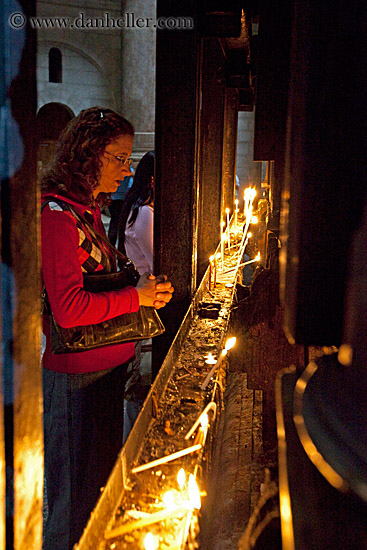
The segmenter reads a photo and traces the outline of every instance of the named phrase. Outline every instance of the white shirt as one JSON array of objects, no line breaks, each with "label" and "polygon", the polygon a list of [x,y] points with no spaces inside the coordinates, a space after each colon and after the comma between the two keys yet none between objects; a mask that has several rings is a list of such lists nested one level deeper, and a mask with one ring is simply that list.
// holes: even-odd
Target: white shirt
[{"label": "white shirt", "polygon": [[132,260],[140,274],[141,275],[146,272],[153,273],[153,228],[154,212],[152,206],[145,205],[139,208],[138,214],[135,222],[131,227],[129,226],[131,214],[126,225],[125,236],[125,245],[127,256]]}]

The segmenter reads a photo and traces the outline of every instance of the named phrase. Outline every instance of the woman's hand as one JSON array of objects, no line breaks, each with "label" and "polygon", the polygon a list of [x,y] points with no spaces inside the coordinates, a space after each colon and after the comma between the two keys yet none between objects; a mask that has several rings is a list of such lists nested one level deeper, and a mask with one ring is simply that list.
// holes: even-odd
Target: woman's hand
[{"label": "woman's hand", "polygon": [[155,276],[145,272],[140,278],[137,284],[136,289],[139,295],[139,305],[152,307],[152,306],[158,309],[163,307],[171,300],[174,289],[168,280],[166,275]]}]

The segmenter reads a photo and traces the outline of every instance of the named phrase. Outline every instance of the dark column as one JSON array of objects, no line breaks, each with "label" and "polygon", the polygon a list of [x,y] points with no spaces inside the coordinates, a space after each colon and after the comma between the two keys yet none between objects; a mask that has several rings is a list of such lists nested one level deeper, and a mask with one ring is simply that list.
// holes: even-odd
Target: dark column
[{"label": "dark column", "polygon": [[238,91],[233,88],[226,88],[225,91],[224,117],[223,152],[222,187],[222,200],[221,211],[224,212],[227,207],[232,211],[234,203],[235,193],[236,159],[237,133],[238,107]]},{"label": "dark column", "polygon": [[285,0],[281,3],[276,3],[271,0],[261,0],[260,7],[258,46],[258,64],[257,87],[255,117],[254,156],[254,161],[274,161],[274,177],[271,181],[271,196],[273,212],[269,225],[270,229],[277,231],[279,230],[281,204],[281,192],[284,176],[286,122],[288,99],[289,73],[292,11],[293,0]]},{"label": "dark column", "polygon": [[[40,359],[40,285],[38,219],[38,196],[36,182],[36,149],[35,144],[36,100],[36,35],[27,31],[29,24],[20,29],[12,28],[9,21],[12,10],[1,2],[0,13],[1,36],[5,39],[6,48],[0,47],[4,59],[0,66],[2,71],[1,118],[1,134],[6,137],[2,150],[1,212],[2,308],[1,312],[3,381],[5,420],[5,446],[2,440],[0,451],[2,465],[4,453],[6,460],[6,476],[1,466],[0,487],[6,491],[6,548],[20,550],[26,548],[41,549],[42,541],[43,438],[42,413],[42,385]],[[23,1],[15,7],[18,15],[14,21],[16,25],[35,13],[35,1]],[[4,509],[4,490],[0,499],[0,546],[4,547],[3,513]]]},{"label": "dark column", "polygon": [[[297,342],[315,345],[340,345],[343,320],[343,304],[348,264],[348,254],[353,234],[360,220],[366,189],[363,158],[366,150],[366,111],[365,104],[366,72],[362,70],[366,59],[366,10],[363,2],[348,3],[340,0],[331,11],[328,4],[314,0],[295,3],[289,100],[287,144],[287,156],[284,197],[284,234],[288,233],[281,250],[282,286],[285,302],[285,322],[288,335]],[[343,47],[348,40],[348,47]]]},{"label": "dark column", "polygon": [[203,69],[202,92],[202,106],[200,122],[200,181],[198,231],[198,281],[202,277],[208,265],[209,256],[213,254],[218,244],[220,237],[220,227],[222,199],[222,166],[223,144],[223,125],[225,90],[225,57],[219,40],[214,38],[206,38],[203,43]]},{"label": "dark column", "polygon": [[[156,183],[154,236],[155,240],[155,273],[166,273],[175,286],[175,293],[172,302],[161,312],[166,328],[166,334],[154,341],[154,363],[159,365],[191,301],[192,294],[196,287],[196,199],[197,193],[196,168],[198,99],[199,79],[199,41],[196,29],[184,28],[180,30],[157,30],[156,91]],[[195,1],[182,3],[165,0],[158,0],[157,14],[162,17],[195,16]]]}]

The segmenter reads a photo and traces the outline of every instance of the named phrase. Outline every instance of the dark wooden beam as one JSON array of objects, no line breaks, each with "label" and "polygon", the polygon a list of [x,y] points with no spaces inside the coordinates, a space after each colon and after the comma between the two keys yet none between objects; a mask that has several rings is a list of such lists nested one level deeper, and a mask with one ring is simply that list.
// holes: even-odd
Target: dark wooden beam
[{"label": "dark wooden beam", "polygon": [[200,125],[200,172],[199,176],[200,182],[198,228],[198,280],[202,277],[208,265],[209,256],[213,254],[218,244],[220,237],[220,221],[223,214],[222,207],[222,168],[225,89],[225,64],[226,60],[222,49],[219,40],[207,38],[203,43],[202,95]]},{"label": "dark wooden beam", "polygon": [[283,297],[285,302],[285,322],[288,335],[298,342],[316,345],[340,345],[342,336],[344,312],[343,305],[351,244],[354,233],[359,225],[364,204],[367,200],[363,158],[366,150],[366,111],[365,92],[367,85],[366,71],[361,70],[367,63],[366,9],[363,2],[349,3],[345,0],[336,3],[332,9],[327,4],[313,0],[295,3],[288,119],[286,178],[283,198],[284,234],[281,256]]},{"label": "dark wooden beam", "polygon": [[238,106],[238,91],[231,88],[226,88],[225,91],[224,114],[223,151],[222,176],[222,200],[221,211],[224,212],[227,207],[233,210],[235,195],[236,158],[237,136]]},{"label": "dark wooden beam", "polygon": [[[197,224],[196,213],[197,181],[197,134],[199,99],[200,65],[200,42],[196,29],[188,30],[174,30],[170,29],[157,31],[156,90],[156,122],[155,135],[156,169],[155,224],[154,230],[155,250],[155,273],[166,273],[175,286],[175,293],[172,302],[161,313],[166,326],[166,334],[154,342],[154,362],[157,369],[165,354],[191,301],[191,297],[196,287]],[[157,0],[157,15],[162,17],[183,16],[196,17],[196,2],[193,0],[184,4],[176,2],[174,6],[170,0]]]}]

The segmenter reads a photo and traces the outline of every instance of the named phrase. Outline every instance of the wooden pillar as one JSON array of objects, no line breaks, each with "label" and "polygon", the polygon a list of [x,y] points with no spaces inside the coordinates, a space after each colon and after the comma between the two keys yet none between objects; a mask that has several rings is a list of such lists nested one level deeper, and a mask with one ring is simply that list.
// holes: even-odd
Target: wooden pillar
[{"label": "wooden pillar", "polygon": [[[366,11],[363,1],[349,4],[344,0],[337,2],[333,8],[316,0],[307,0],[295,4],[289,98],[286,171],[283,198],[283,225],[284,237],[280,254],[281,266],[281,288],[285,305],[285,322],[287,333],[292,340],[309,345],[340,345],[343,325],[343,305],[348,265],[348,254],[354,232],[361,218],[366,189],[363,160],[366,148],[366,112],[365,103],[366,71],[361,70],[366,60]],[[348,48],[343,46],[348,40]]]},{"label": "wooden pillar", "polygon": [[222,166],[223,144],[223,125],[225,90],[225,79],[224,75],[225,57],[219,40],[214,38],[206,38],[203,42],[203,61],[202,94],[200,125],[200,176],[198,231],[198,281],[202,277],[208,265],[209,256],[213,254],[218,244],[220,237],[220,222],[222,213]]},{"label": "wooden pillar", "polygon": [[[4,532],[6,536],[6,548],[18,550],[26,548],[41,549],[42,543],[43,438],[42,410],[42,382],[40,360],[40,272],[39,268],[38,199],[36,180],[36,153],[35,140],[36,102],[36,36],[29,29],[29,25],[16,29],[8,21],[13,11],[19,12],[14,24],[19,24],[24,16],[24,23],[35,13],[35,1],[22,0],[13,10],[8,3],[1,3],[0,12],[1,33],[6,47],[0,49],[4,58],[1,64],[1,114],[2,155],[1,192],[1,256],[2,266],[1,287],[2,359],[3,377],[4,429],[5,433],[0,446],[0,488],[0,546],[4,548]],[[6,529],[4,529],[4,484],[6,496]],[[4,475],[4,454],[6,461],[6,475]]]},{"label": "wooden pillar", "polygon": [[222,200],[221,211],[224,212],[227,207],[232,211],[234,203],[235,195],[236,158],[237,136],[238,106],[238,91],[234,88],[226,88],[225,91],[224,118],[223,149],[222,184]]},{"label": "wooden pillar", "polygon": [[[197,181],[196,168],[198,108],[199,104],[200,44],[196,29],[188,28],[180,30],[157,30],[156,89],[156,120],[155,135],[156,169],[155,220],[154,232],[155,248],[155,273],[166,273],[174,284],[175,292],[172,302],[161,312],[166,328],[166,334],[154,341],[154,364],[159,365],[173,338],[191,301],[191,297],[196,287],[197,227]],[[166,0],[157,0],[157,16],[162,17],[195,16],[196,0],[183,3]]]},{"label": "wooden pillar", "polygon": [[281,193],[284,176],[286,123],[288,99],[289,73],[292,13],[293,9],[293,0],[285,0],[281,3],[276,3],[271,0],[261,0],[260,5],[258,46],[258,64],[256,106],[255,112],[254,161],[274,161],[274,177],[271,182],[271,194],[273,211],[268,228],[278,233],[279,229],[281,204]]}]

